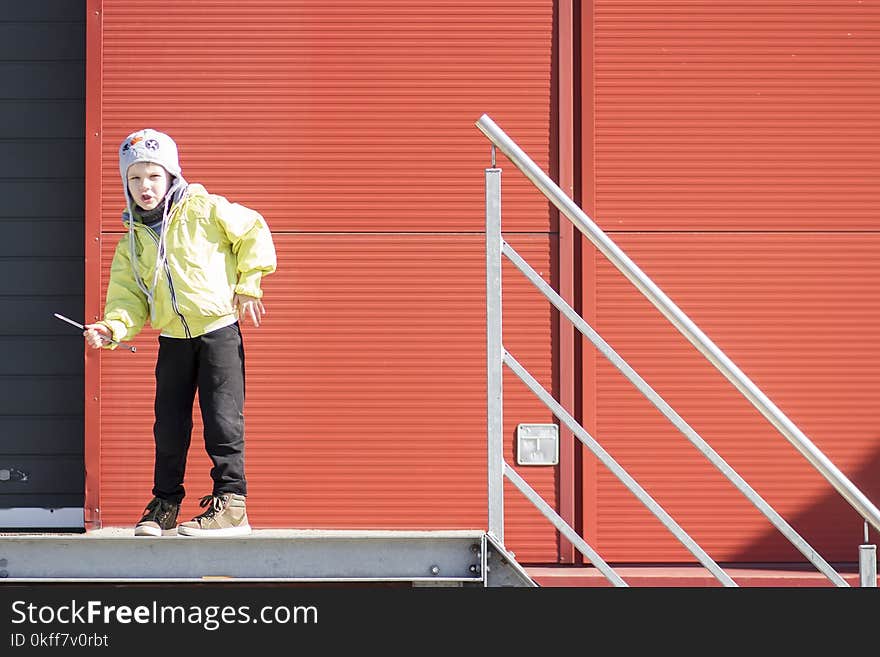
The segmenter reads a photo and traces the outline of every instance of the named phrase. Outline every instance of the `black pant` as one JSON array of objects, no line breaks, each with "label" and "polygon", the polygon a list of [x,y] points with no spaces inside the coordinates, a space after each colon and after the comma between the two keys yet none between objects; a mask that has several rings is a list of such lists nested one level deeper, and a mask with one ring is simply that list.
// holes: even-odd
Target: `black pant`
[{"label": "black pant", "polygon": [[213,494],[230,493],[247,494],[244,467],[244,418],[245,380],[244,351],[240,328],[237,323],[195,338],[187,339],[159,337],[159,350],[155,372],[156,380],[154,438],[156,443],[153,496],[179,503],[186,494],[183,484],[188,450],[190,446],[193,423],[192,417],[195,394],[197,390],[204,428],[205,449],[212,461]]}]

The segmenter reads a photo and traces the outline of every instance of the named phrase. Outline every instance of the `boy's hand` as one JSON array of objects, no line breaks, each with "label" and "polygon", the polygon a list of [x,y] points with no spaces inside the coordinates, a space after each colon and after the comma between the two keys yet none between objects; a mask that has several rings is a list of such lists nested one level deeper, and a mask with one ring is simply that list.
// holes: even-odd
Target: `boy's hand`
[{"label": "boy's hand", "polygon": [[235,294],[233,300],[233,305],[236,317],[241,320],[247,315],[249,315],[255,327],[260,327],[260,317],[266,313],[262,300],[253,297],[241,294]]},{"label": "boy's hand", "polygon": [[107,326],[103,324],[85,324],[83,334],[87,345],[92,348],[100,348],[111,339],[111,333]]}]

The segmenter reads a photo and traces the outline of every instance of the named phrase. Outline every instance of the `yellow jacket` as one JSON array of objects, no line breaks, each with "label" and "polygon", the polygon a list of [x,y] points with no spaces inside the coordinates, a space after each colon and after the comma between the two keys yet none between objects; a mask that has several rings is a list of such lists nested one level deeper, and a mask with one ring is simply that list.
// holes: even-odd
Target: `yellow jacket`
[{"label": "yellow jacket", "polygon": [[[152,327],[171,337],[196,337],[234,322],[233,295],[240,294],[262,298],[261,277],[275,271],[277,263],[271,232],[263,217],[255,211],[208,192],[200,184],[189,184],[184,197],[170,209],[165,231],[164,258],[157,259],[160,237],[151,228],[126,216],[123,221],[133,229],[134,264],[132,260],[129,235],[125,235],[118,242],[112,262],[102,322],[111,330],[113,339],[117,341],[130,340],[142,329],[148,317]],[[158,261],[159,271],[155,277]]]}]

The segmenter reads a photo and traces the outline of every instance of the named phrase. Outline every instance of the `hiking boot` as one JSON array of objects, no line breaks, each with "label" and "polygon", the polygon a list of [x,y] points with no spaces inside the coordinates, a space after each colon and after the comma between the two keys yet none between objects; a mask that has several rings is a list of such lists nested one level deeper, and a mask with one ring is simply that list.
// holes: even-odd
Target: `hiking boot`
[{"label": "hiking boot", "polygon": [[251,533],[251,528],[248,522],[245,504],[245,496],[233,493],[224,493],[204,496],[200,501],[200,507],[207,507],[207,510],[190,521],[178,525],[178,533],[187,536],[212,536],[222,537],[246,535]]},{"label": "hiking boot", "polygon": [[154,497],[147,505],[141,518],[134,530],[135,536],[152,536],[157,537],[165,535],[177,535],[177,518],[180,505],[160,498]]}]

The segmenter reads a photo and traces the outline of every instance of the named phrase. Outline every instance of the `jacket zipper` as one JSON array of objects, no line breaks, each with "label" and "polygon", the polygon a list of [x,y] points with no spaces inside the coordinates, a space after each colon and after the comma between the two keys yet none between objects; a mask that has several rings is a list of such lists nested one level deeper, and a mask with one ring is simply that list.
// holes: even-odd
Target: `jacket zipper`
[{"label": "jacket zipper", "polygon": [[[171,296],[172,308],[179,318],[183,326],[187,339],[192,337],[189,327],[183,315],[180,311],[177,303],[175,290],[172,280],[170,267],[166,259],[163,263]],[[148,234],[156,244],[158,251],[159,243],[159,236],[148,226],[142,224]]]}]

